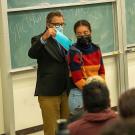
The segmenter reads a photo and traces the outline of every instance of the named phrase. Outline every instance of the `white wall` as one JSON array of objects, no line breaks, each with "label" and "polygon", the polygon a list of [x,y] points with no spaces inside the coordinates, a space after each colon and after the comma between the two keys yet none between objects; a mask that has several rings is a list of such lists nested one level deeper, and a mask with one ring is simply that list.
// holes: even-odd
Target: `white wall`
[{"label": "white wall", "polygon": [[117,67],[115,57],[106,57],[108,58],[104,58],[105,69],[106,75],[106,81],[110,91],[111,104],[112,108],[113,106],[117,106],[118,92],[118,86],[117,71]]},{"label": "white wall", "polygon": [[0,134],[3,134],[4,132],[4,126],[3,113],[3,101],[2,94],[1,81],[1,69],[0,71]]},{"label": "white wall", "polygon": [[[15,122],[15,130],[25,129],[26,128],[39,125],[42,124],[42,121],[40,109],[38,104],[37,97],[34,97],[34,92],[36,80],[36,71],[32,70],[30,71],[25,71],[17,73],[12,74],[13,88],[14,102]],[[117,87],[118,85],[116,65],[115,57],[108,57],[104,58],[104,61],[106,73],[106,80],[109,87],[111,100],[111,106],[116,106],[117,104],[118,93],[118,89]],[[128,54],[128,61],[129,83],[129,87],[135,87],[135,53],[130,53],[132,54]],[[1,77],[0,80],[0,134],[4,132],[3,115],[2,98],[1,81]]]},{"label": "white wall", "polygon": [[[2,80],[1,75],[1,65],[0,68],[0,134],[3,134],[4,132],[4,123],[3,110],[3,100],[2,91],[2,87],[1,78]],[[1,29],[2,23],[1,19],[2,21],[1,17],[2,19],[1,15],[2,11],[1,13],[1,0],[0,2],[0,31]],[[1,33],[3,32],[0,32],[0,45],[3,44],[2,39],[2,34]],[[2,52],[1,51],[1,53],[2,53]],[[1,64],[1,63],[0,62],[0,64]]]},{"label": "white wall", "polygon": [[135,51],[133,54],[133,52],[129,54],[128,55],[127,59],[128,57],[128,78],[129,82],[128,80],[129,85],[129,88],[135,87]]},{"label": "white wall", "polygon": [[[15,130],[25,129],[26,128],[36,126],[42,124],[42,121],[40,109],[38,104],[37,97],[34,97],[34,92],[36,80],[36,71],[32,70],[30,71],[25,71],[17,73],[12,74],[13,88],[14,102],[15,122]],[[118,93],[118,89],[117,87],[118,85],[116,65],[115,57],[108,57],[104,58],[104,61],[106,73],[106,79],[110,92],[111,102],[111,106],[116,106],[117,104]],[[135,53],[130,53],[132,54],[128,54],[128,62],[129,84],[129,88],[133,87],[134,86],[135,88]],[[1,84],[1,76],[0,78],[0,133],[1,135],[4,131],[3,114],[3,108]]]},{"label": "white wall", "polygon": [[15,118],[15,130],[18,130],[27,128],[35,126],[42,124],[42,121],[40,109],[38,104],[37,97],[34,97],[35,86],[36,80],[36,72],[34,71],[27,71],[23,72],[20,72],[12,75],[13,85],[14,106]]},{"label": "white wall", "polygon": [[[13,85],[14,104],[15,118],[15,130],[25,129],[26,128],[39,125],[42,124],[42,121],[40,109],[38,104],[37,97],[34,97],[35,86],[36,80],[36,71],[32,70],[31,71],[27,71],[23,72],[15,73],[12,75]],[[117,104],[117,78],[116,69],[115,58],[105,58],[104,61],[106,72],[106,79],[108,86],[109,84],[111,99],[111,104],[112,106],[116,106]]]},{"label": "white wall", "polygon": [[[39,125],[42,124],[42,121],[40,109],[38,104],[37,97],[34,97],[34,93],[36,80],[36,71],[32,70],[30,71],[25,71],[17,73],[12,74],[13,88],[14,102],[15,122],[15,130],[25,129],[26,128]],[[118,90],[117,86],[118,86],[117,74],[115,57],[105,57],[104,60],[105,67],[106,73],[106,79],[110,92],[111,102],[111,106],[117,106]],[[129,87],[135,87],[135,53],[130,53],[132,54],[128,54],[128,67],[129,77]],[[0,97],[0,119],[3,119],[3,115],[1,109],[2,111],[2,105],[1,107],[2,101]],[[2,122],[0,126],[0,131],[3,132],[3,123],[1,120],[0,122]],[[1,94],[1,86],[0,89],[0,95],[2,98]]]}]

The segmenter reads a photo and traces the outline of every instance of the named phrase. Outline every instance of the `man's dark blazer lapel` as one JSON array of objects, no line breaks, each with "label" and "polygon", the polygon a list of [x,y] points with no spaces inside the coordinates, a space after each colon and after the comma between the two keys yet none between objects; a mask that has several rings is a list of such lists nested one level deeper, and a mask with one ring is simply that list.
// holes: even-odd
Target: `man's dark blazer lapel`
[{"label": "man's dark blazer lapel", "polygon": [[58,45],[57,44],[57,43],[54,39],[50,38],[47,40],[47,44],[45,46],[46,52],[47,50],[49,54],[58,61],[61,62],[63,61],[63,59],[62,55],[60,51],[61,51]]}]

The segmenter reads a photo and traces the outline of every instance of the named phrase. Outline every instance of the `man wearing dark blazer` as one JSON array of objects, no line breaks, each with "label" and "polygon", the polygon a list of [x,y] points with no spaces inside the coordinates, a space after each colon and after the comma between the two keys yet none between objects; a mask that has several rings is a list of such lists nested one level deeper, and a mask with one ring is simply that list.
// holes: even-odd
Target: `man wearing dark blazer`
[{"label": "man wearing dark blazer", "polygon": [[56,29],[62,32],[64,23],[64,18],[62,14],[60,12],[56,11],[57,12],[51,12],[47,15],[46,20],[46,31],[41,34],[32,38],[31,42],[32,44],[31,48],[29,50],[28,55],[33,59],[37,59],[38,68],[37,69],[37,79],[35,92],[35,96],[38,96],[38,99],[42,113],[43,120],[44,126],[44,134],[47,135],[55,135],[57,125],[56,123],[57,119],[64,118],[68,118],[69,114],[67,97],[67,93],[66,91],[68,87],[69,74],[68,67],[64,54],[64,50],[63,49],[60,45],[54,38],[56,33]]}]

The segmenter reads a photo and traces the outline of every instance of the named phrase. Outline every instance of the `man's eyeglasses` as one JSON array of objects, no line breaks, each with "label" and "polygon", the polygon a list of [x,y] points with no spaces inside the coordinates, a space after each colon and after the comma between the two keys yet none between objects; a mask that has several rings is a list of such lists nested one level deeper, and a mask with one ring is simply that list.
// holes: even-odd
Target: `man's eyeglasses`
[{"label": "man's eyeglasses", "polygon": [[65,23],[50,23],[51,25],[56,26],[60,26],[64,27],[65,25]]}]

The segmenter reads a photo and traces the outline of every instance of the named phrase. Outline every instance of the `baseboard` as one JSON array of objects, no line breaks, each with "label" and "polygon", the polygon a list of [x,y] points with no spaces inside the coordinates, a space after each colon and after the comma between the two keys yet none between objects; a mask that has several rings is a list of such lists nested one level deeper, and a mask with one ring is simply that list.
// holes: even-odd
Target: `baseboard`
[{"label": "baseboard", "polygon": [[37,126],[36,126],[24,129],[16,131],[16,135],[25,135],[37,132],[43,130],[43,125],[39,125]]}]

